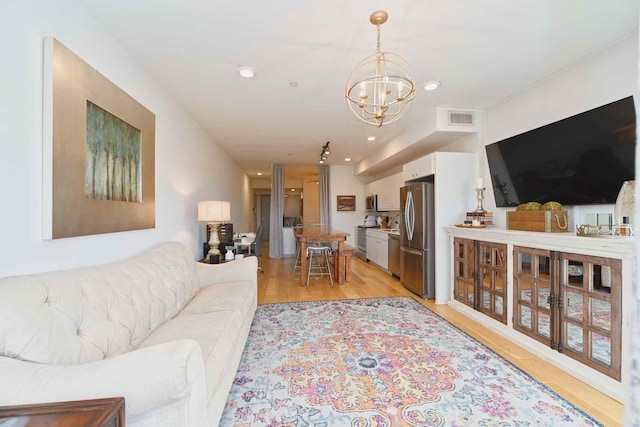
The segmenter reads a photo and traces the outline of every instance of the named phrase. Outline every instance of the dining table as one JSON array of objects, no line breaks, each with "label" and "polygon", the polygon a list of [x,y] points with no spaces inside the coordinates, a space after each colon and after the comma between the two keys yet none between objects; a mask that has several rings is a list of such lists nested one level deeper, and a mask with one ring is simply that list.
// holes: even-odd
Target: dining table
[{"label": "dining table", "polygon": [[252,233],[245,236],[239,237],[241,238],[234,239],[234,246],[237,254],[239,250],[240,251],[247,250],[249,255],[251,255],[251,248],[256,238],[255,234]]},{"label": "dining table", "polygon": [[[296,229],[296,236],[300,245],[300,262],[301,272],[307,271],[307,259],[306,255],[308,243],[313,242],[325,242],[331,244],[331,242],[338,242],[338,255],[335,269],[336,281],[340,284],[345,284],[345,260],[343,255],[346,238],[351,234],[327,226],[313,226],[311,227],[302,227]],[[300,286],[306,286],[306,274],[300,274]]]}]

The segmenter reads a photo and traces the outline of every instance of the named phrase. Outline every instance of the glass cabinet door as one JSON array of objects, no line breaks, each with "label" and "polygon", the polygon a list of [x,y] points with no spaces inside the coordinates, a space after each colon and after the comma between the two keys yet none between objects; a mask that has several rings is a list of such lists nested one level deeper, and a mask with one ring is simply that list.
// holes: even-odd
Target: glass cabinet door
[{"label": "glass cabinet door", "polygon": [[554,327],[552,315],[552,302],[554,297],[552,286],[552,265],[549,251],[514,246],[514,312],[513,327],[517,330],[550,346]]},{"label": "glass cabinet door", "polygon": [[474,241],[466,239],[454,238],[454,298],[459,301],[475,309],[475,304],[474,269],[474,260],[475,256]]},{"label": "glass cabinet door", "polygon": [[478,273],[477,277],[478,287],[478,309],[482,312],[505,324],[507,323],[506,290],[506,280],[507,268],[505,262],[507,245],[480,241],[478,247]]},{"label": "glass cabinet door", "polygon": [[559,271],[560,297],[562,302],[559,306],[561,320],[558,350],[616,379],[620,380],[620,361],[621,301],[620,297],[621,279],[621,260],[563,253],[559,260],[561,267]]}]

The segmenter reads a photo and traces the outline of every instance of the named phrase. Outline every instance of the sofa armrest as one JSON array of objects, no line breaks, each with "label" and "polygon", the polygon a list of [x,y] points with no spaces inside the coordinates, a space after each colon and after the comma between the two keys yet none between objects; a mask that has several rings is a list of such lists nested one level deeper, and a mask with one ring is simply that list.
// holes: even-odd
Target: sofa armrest
[{"label": "sofa armrest", "polygon": [[137,350],[95,362],[77,365],[43,365],[0,356],[0,377],[5,386],[0,388],[0,406],[91,399],[121,396],[125,398],[125,412],[128,421],[160,408],[181,402],[185,408],[184,412],[189,418],[179,425],[199,426],[204,425],[206,412],[205,395],[205,378],[204,365],[200,348],[194,340],[178,340]]},{"label": "sofa armrest", "polygon": [[256,256],[250,256],[244,258],[221,264],[207,264],[199,262],[196,263],[196,270],[199,280],[203,287],[218,283],[225,283],[237,281],[248,281],[257,286],[257,277],[258,261]]}]

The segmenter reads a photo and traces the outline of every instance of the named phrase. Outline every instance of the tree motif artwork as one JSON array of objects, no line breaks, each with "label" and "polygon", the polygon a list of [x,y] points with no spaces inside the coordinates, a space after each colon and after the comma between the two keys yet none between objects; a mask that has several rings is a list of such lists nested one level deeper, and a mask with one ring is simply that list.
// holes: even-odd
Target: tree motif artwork
[{"label": "tree motif artwork", "polygon": [[87,100],[86,127],[86,141],[85,198],[116,201],[141,202],[141,131],[112,114]]}]

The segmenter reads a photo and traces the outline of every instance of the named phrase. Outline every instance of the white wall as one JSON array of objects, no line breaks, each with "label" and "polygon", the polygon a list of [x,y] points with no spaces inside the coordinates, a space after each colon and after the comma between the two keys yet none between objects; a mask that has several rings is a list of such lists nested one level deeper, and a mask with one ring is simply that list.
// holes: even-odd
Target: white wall
[{"label": "white wall", "polygon": [[[488,110],[484,138],[485,145],[525,132],[631,95],[635,97],[636,111],[640,111],[637,85],[638,53],[638,38],[637,33],[605,50],[574,64],[547,78],[525,91],[510,98]],[[489,187],[485,193],[485,209],[493,212],[496,225],[505,227],[507,208],[496,208],[493,193]],[[613,204],[587,207],[576,207],[573,213],[578,224],[584,221],[584,214],[590,212],[613,212]],[[484,146],[479,148],[480,160],[480,171],[486,184],[491,182]]]},{"label": "white wall", "polygon": [[[199,200],[231,200],[233,228],[249,230],[250,208],[250,181],[237,165],[158,84],[100,24],[73,0],[20,0],[0,3],[0,145],[0,277],[12,275],[69,268],[103,263],[124,258],[142,251],[162,241],[177,240],[184,242],[199,256],[204,238],[204,225],[196,222],[196,205]],[[44,36],[53,36],[156,115],[156,229],[42,241],[42,140],[43,40]]]},{"label": "white wall", "polygon": [[[355,248],[356,244],[355,239],[356,238],[354,228],[358,225],[364,224],[365,208],[365,203],[364,184],[357,179],[354,175],[354,167],[350,166],[330,165],[330,209],[331,227],[346,232],[350,234],[345,243]],[[356,211],[337,211],[337,195],[356,195]]]}]

